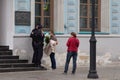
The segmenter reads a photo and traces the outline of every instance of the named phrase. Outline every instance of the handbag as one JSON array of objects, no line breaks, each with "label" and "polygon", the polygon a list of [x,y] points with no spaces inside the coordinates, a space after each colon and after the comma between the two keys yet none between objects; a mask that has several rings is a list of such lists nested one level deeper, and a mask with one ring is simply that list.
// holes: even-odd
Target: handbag
[{"label": "handbag", "polygon": [[49,56],[51,53],[51,47],[49,42],[44,48],[43,50],[45,54]]}]

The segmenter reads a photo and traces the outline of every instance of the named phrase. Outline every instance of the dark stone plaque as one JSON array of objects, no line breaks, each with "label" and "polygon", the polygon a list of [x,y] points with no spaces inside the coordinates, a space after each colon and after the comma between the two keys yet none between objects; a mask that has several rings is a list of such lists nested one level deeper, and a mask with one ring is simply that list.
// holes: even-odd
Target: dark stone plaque
[{"label": "dark stone plaque", "polygon": [[32,25],[30,24],[31,22],[31,17],[30,12],[26,11],[15,11],[15,25],[19,25],[28,26]]}]

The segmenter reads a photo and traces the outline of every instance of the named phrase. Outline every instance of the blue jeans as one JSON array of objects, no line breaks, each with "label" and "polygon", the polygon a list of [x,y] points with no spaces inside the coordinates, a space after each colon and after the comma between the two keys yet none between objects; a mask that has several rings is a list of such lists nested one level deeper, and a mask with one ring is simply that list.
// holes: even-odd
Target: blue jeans
[{"label": "blue jeans", "polygon": [[64,72],[67,73],[69,65],[69,63],[72,56],[73,58],[73,64],[72,73],[75,73],[76,71],[76,67],[77,63],[76,65],[77,56],[77,52],[68,52],[67,55],[65,66],[65,68]]},{"label": "blue jeans", "polygon": [[51,63],[51,67],[52,69],[56,69],[56,62],[55,57],[55,53],[52,52],[50,55]]}]

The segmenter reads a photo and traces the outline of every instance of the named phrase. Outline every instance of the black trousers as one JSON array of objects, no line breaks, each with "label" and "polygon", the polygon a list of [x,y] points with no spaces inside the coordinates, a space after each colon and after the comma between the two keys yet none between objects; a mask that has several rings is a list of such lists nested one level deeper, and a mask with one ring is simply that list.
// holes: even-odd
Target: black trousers
[{"label": "black trousers", "polygon": [[41,61],[43,56],[43,43],[37,42],[32,42],[33,50],[34,50],[32,62],[33,63],[36,65],[41,65]]}]

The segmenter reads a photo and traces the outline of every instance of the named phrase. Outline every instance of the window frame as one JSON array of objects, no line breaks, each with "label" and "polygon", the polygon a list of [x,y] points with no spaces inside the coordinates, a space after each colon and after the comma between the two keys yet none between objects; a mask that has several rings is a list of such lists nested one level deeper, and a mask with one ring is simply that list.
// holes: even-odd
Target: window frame
[{"label": "window frame", "polygon": [[[42,5],[40,6],[41,14],[40,16],[36,16],[35,14],[35,20],[37,18],[41,19],[40,22],[43,26],[44,24],[45,17],[46,18],[50,18],[50,24],[49,28],[47,28],[43,27],[44,32],[45,31],[49,31],[54,29],[53,25],[54,23],[53,24],[54,20],[54,15],[53,17],[54,13],[54,0],[50,0],[49,4],[50,6],[50,15],[49,16],[45,16],[44,13],[44,0],[42,0],[39,2],[35,1],[35,5],[38,4]],[[35,23],[36,25],[36,22]]]},{"label": "window frame", "polygon": [[[79,18],[80,20],[82,19],[80,18],[87,19],[87,26],[84,28],[80,26],[82,25],[79,25],[79,29],[80,27],[79,31],[91,31],[90,22],[90,18],[93,18],[91,17],[90,16],[90,7],[92,4],[91,5],[90,0],[87,0],[87,3],[81,3],[80,1],[80,5],[79,8],[82,4],[82,6],[85,5],[87,6],[87,15],[85,16],[81,16],[81,14],[79,14]],[[97,9],[98,14],[97,15],[99,16],[94,18],[98,19],[97,24],[98,22],[98,27],[94,29],[99,32],[101,31],[101,0],[98,0],[98,4],[94,4],[97,5],[98,5],[98,11]],[[79,22],[80,24],[82,23],[80,22]]]}]

